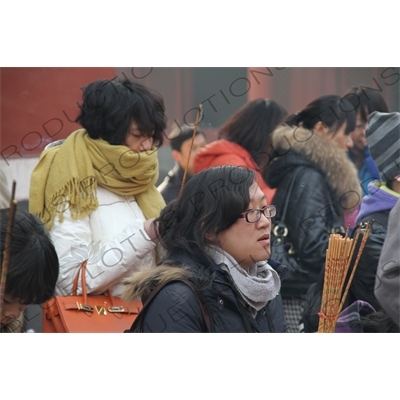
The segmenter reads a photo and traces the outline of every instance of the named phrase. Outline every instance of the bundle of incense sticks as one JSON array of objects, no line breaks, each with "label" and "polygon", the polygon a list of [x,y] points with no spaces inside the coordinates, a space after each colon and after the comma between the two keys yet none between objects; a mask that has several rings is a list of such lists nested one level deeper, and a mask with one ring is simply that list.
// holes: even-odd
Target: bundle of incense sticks
[{"label": "bundle of incense sticks", "polygon": [[[321,308],[319,315],[320,319],[318,329],[318,333],[330,333],[334,331],[340,312],[341,312],[362,253],[370,232],[371,226],[370,220],[365,227],[360,227],[357,231],[354,239],[348,237],[348,230],[344,237],[338,234],[330,234],[326,256],[324,282],[322,297]],[[354,260],[354,252],[358,246],[358,250],[356,258]],[[362,237],[360,241],[360,231]]]}]

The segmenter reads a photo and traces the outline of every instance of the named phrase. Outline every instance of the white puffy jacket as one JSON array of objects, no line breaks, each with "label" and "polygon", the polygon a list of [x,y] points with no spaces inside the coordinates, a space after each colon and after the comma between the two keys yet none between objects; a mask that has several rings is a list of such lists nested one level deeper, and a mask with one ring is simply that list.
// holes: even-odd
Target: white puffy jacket
[{"label": "white puffy jacket", "polygon": [[[156,246],[145,233],[143,225],[145,218],[136,201],[134,196],[120,196],[98,186],[97,192],[99,207],[88,216],[82,219],[76,220],[72,219],[68,209],[64,214],[64,221],[60,223],[56,215],[50,234],[55,246],[60,262],[60,273],[57,283],[56,293],[60,295],[70,295],[74,278],[82,262],[87,260],[86,283],[88,293],[102,293],[110,288],[113,295],[120,297],[123,288],[120,283],[121,279],[143,266],[156,266]],[[81,293],[79,280],[78,293]]]}]

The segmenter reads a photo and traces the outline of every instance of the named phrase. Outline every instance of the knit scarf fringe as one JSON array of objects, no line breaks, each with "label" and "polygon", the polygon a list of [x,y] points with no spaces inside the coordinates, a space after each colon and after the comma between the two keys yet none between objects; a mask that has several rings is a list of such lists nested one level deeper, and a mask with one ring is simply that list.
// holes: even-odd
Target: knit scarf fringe
[{"label": "knit scarf fringe", "polygon": [[[103,140],[89,138],[85,130],[81,129],[72,133],[60,146],[44,150],[38,164],[32,174],[30,187],[29,210],[32,214],[37,215],[44,223],[47,229],[50,230],[57,215],[60,222],[64,221],[64,212],[69,210],[73,219],[82,219],[98,208],[97,187],[99,185],[112,192],[122,196],[134,195],[140,208],[147,219],[158,216],[165,203],[161,195],[153,185],[158,176],[158,164],[157,155],[155,151],[150,154],[130,152],[125,146],[113,146]],[[118,164],[122,156],[135,168],[127,168]],[[105,175],[101,173],[102,167],[112,165],[114,169]]]},{"label": "knit scarf fringe", "polygon": [[75,178],[68,182],[65,187],[58,192],[52,195],[47,211],[45,208],[38,216],[42,221],[48,218],[53,222],[57,214],[60,223],[64,221],[64,212],[69,208],[72,219],[78,219],[86,217],[98,207],[98,201],[96,196],[97,182],[96,177],[90,177],[82,181]]}]

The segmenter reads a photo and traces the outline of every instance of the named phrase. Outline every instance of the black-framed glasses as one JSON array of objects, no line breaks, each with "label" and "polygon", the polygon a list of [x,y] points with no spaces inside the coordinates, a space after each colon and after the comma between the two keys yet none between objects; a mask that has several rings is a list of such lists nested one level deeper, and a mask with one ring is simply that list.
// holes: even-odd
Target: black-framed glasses
[{"label": "black-framed glasses", "polygon": [[243,218],[249,223],[254,223],[260,220],[262,214],[267,218],[271,218],[275,216],[276,214],[276,206],[272,205],[270,205],[264,207],[260,209],[251,209],[241,214],[241,218]]}]

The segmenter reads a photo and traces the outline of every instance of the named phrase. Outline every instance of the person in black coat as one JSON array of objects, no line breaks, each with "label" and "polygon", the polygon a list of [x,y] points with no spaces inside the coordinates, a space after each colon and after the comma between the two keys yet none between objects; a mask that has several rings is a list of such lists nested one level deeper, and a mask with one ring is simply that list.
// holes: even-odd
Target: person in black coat
[{"label": "person in black coat", "polygon": [[[280,293],[281,282],[287,269],[270,259],[270,239],[271,219],[275,214],[275,207],[267,204],[266,198],[255,180],[255,172],[243,167],[224,166],[207,169],[192,177],[185,187],[179,200],[174,200],[165,207],[157,221],[160,241],[167,254],[158,266],[135,274],[126,280],[125,299],[141,298],[145,306],[136,321],[141,321],[140,332],[286,332],[287,328]],[[163,288],[153,293],[159,285]],[[137,331],[134,325],[130,331]]]},{"label": "person in black coat", "polygon": [[[272,137],[273,154],[265,174],[267,184],[272,188],[277,188],[272,202],[277,206],[277,215],[274,224],[282,220],[284,208],[287,204],[285,223],[288,232],[285,240],[292,245],[291,256],[293,263],[290,273],[282,284],[281,291],[290,332],[298,332],[306,294],[309,286],[317,280],[319,273],[324,266],[330,233],[344,233],[344,214],[349,214],[357,207],[361,199],[361,190],[355,166],[348,158],[347,151],[352,145],[350,134],[355,124],[355,113],[350,106],[346,100],[334,95],[327,95],[319,98],[310,103],[305,109],[289,117],[282,126],[276,129]],[[273,258],[279,259],[282,253],[278,249],[277,236],[273,235],[271,245]]]},{"label": "person in black coat", "polygon": [[187,173],[185,179],[187,182],[194,173],[193,164],[194,159],[199,150],[205,146],[207,142],[204,133],[198,128],[192,144],[192,139],[195,126],[184,125],[182,126],[177,126],[171,133],[169,137],[172,151],[171,155],[175,161],[175,165],[168,173],[162,182],[157,188],[163,197],[166,204],[179,197],[179,195],[186,169],[187,167]]},{"label": "person in black coat", "polygon": [[[387,113],[373,112],[368,118],[366,134],[366,139],[373,159],[378,169],[382,180],[370,182],[368,186],[368,195],[364,196],[361,205],[356,224],[371,222],[371,229],[362,252],[347,296],[343,308],[347,307],[357,300],[362,300],[372,306],[374,310],[381,312],[382,308],[374,293],[374,288],[376,284],[376,277],[379,260],[387,233],[389,214],[399,201],[400,191],[400,113]],[[310,287],[305,306],[303,318],[305,332],[317,332],[319,319],[317,314],[320,310],[323,287],[324,271],[322,271],[316,285]],[[363,225],[356,228],[353,237],[357,234],[357,229],[363,229]]]}]

